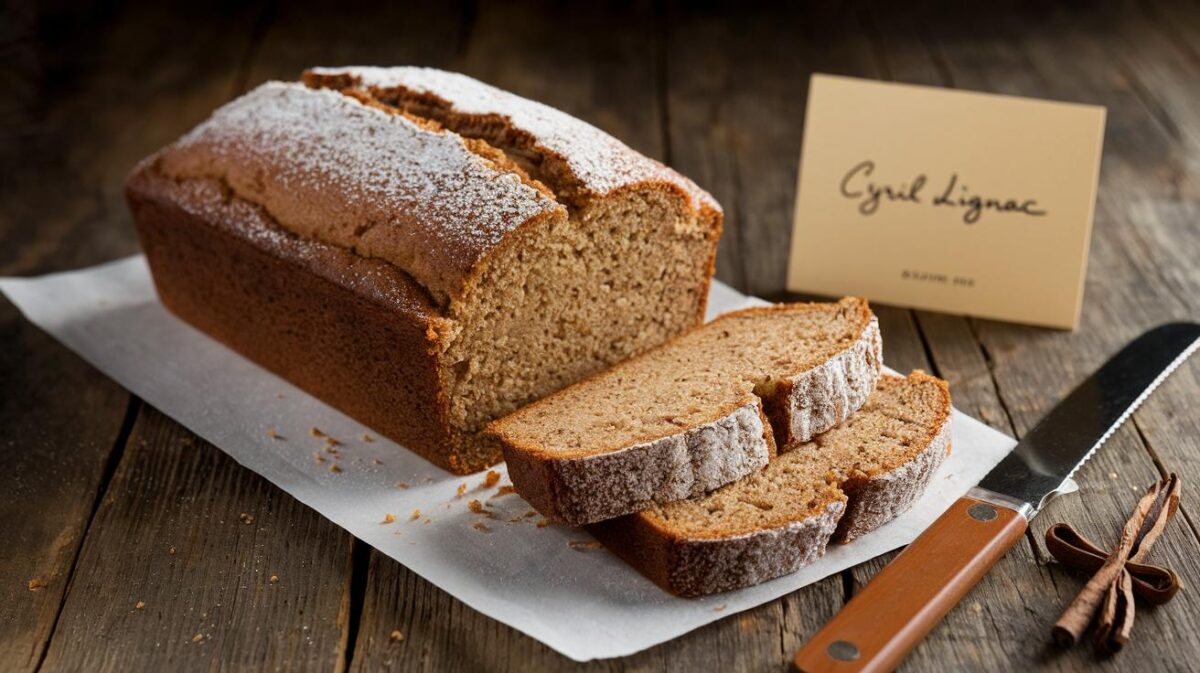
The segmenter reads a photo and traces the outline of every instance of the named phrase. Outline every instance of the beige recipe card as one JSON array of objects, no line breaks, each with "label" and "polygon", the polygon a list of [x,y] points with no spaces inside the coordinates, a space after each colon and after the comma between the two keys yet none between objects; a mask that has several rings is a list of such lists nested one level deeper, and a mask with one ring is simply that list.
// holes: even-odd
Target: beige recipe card
[{"label": "beige recipe card", "polygon": [[789,290],[827,295],[859,295],[883,303],[1070,329],[1078,324],[1106,117],[1104,107],[1047,101],[814,74],[811,81],[801,160],[788,279]]}]

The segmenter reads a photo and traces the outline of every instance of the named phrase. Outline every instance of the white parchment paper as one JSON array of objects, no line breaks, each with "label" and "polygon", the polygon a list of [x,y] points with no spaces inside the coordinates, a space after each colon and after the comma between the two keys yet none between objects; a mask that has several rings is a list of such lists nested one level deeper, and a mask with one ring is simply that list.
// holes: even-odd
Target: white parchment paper
[{"label": "white parchment paper", "polygon": [[[157,300],[144,258],[136,256],[88,269],[33,278],[0,278],[0,288],[29,319],[125,387],[321,514],[475,609],[531,636],[577,661],[626,655],[659,644],[703,625],[769,601],[825,577],[907,543],[999,461],[1016,442],[957,410],[953,418],[953,451],[918,504],[904,516],[849,545],[832,545],[824,558],[798,572],[755,587],[696,600],[672,598],[605,550],[590,547],[587,533],[555,525],[538,527],[539,516],[520,519],[530,508],[517,495],[496,496],[496,488],[482,488],[483,474],[461,477],[443,471],[375,433],[374,443],[361,440],[368,429],[231,351],[169,314]],[[342,441],[339,474],[313,459],[323,442],[309,433],[313,426]],[[710,300],[709,315],[760,302],[716,283]],[[495,517],[489,519],[467,509],[471,499],[487,502]],[[395,524],[380,524],[388,512],[396,517]]]}]

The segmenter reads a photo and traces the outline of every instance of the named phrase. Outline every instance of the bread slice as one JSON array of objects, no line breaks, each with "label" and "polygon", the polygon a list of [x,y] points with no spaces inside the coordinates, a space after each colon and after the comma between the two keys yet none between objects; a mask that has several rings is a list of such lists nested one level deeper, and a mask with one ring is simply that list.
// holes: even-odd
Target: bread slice
[{"label": "bread slice", "polygon": [[809,441],[792,446],[761,471],[700,498],[656,505],[646,511],[589,526],[589,531],[607,547],[665,589],[680,596],[697,596],[745,587],[792,572],[822,556],[829,540],[848,541],[875,529],[908,509],[919,497],[950,450],[950,394],[945,382],[917,370],[907,377],[885,376],[860,410],[845,423]]},{"label": "bread slice", "polygon": [[490,424],[488,432],[502,447],[515,489],[544,515],[576,526],[639,511],[653,504],[698,496],[761,469],[775,452],[776,443],[803,441],[844,421],[863,404],[881,373],[881,348],[878,324],[864,299],[846,298],[837,303],[780,305],[732,312],[642,355],[629,360]]}]

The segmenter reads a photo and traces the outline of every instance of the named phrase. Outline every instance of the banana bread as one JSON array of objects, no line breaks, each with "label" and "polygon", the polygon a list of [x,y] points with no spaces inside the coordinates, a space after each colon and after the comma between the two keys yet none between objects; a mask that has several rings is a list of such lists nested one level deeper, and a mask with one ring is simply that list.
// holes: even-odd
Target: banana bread
[{"label": "banana bread", "polygon": [[466,474],[501,459],[495,444],[478,441],[478,433],[489,421],[694,327],[702,320],[722,217],[718,204],[692,182],[580,120],[460,75],[421,68],[363,68],[309,71],[301,83],[267,83],[220,109],[196,129],[140,163],[127,182],[127,198],[162,301],[172,312],[272,371],[445,468]]}]

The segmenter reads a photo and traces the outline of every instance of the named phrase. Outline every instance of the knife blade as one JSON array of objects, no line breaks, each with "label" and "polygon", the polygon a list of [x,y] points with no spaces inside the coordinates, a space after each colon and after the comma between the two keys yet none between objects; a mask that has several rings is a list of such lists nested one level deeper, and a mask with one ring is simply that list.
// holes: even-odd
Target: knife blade
[{"label": "knife blade", "polygon": [[1059,490],[1062,484],[1074,474],[1159,385],[1172,372],[1200,347],[1200,325],[1189,323],[1172,323],[1150,330],[1126,346],[1077,387],[1024,436],[1012,452],[985,476],[978,486],[977,495],[998,494],[1031,508],[1026,518],[1032,518]]},{"label": "knife blade", "polygon": [[983,480],[955,503],[885,568],[798,652],[793,661],[795,669],[808,673],[887,671],[896,667],[908,653],[1023,535],[1030,521],[1055,495],[1072,490],[1072,476],[1146,399],[1162,381],[1200,347],[1200,323],[1171,323],[1152,329],[1125,346],[1053,408]]}]

